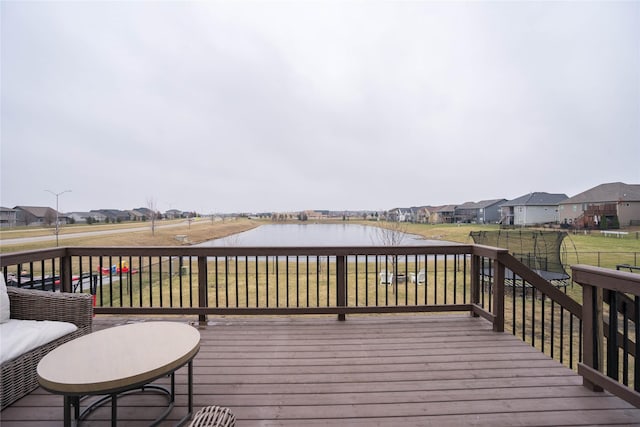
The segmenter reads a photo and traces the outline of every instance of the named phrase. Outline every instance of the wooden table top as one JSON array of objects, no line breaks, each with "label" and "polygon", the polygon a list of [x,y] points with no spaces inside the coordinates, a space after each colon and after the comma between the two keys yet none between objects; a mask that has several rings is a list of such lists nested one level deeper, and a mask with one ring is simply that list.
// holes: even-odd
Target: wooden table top
[{"label": "wooden table top", "polygon": [[185,364],[198,353],[200,345],[200,333],[195,327],[182,323],[161,321],[136,323],[118,326],[89,334],[68,342],[53,350],[42,359],[37,368],[39,383],[46,389],[54,393],[67,394],[105,394],[145,384],[174,371]]}]

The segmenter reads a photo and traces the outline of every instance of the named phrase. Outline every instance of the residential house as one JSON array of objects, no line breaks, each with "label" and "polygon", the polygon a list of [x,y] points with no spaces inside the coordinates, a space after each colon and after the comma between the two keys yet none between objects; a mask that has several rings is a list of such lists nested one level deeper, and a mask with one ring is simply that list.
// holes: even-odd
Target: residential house
[{"label": "residential house", "polygon": [[161,216],[159,212],[155,212],[152,210],[148,208],[144,207],[140,207],[140,208],[133,209],[143,215],[143,220],[150,220],[153,218],[159,219]]},{"label": "residential house", "polygon": [[57,217],[59,224],[68,224],[68,217],[64,214],[58,212],[54,209],[48,207],[26,206],[17,206],[13,208],[16,212],[16,225],[23,226],[48,226],[55,225]]},{"label": "residential house", "polygon": [[413,214],[411,208],[393,208],[387,212],[387,220],[395,222],[413,222]]},{"label": "residential house", "polygon": [[117,222],[130,221],[131,219],[129,212],[116,209],[101,209],[97,210],[91,210],[90,213],[98,213],[104,215],[105,219],[105,222],[110,222],[114,223]]},{"label": "residential house", "polygon": [[186,217],[186,214],[179,210],[175,209],[170,209],[165,212],[164,217],[167,219],[178,219]]},{"label": "residential house", "polygon": [[72,212],[67,214],[74,222],[79,223],[104,222],[106,217],[102,214],[95,212]]},{"label": "residential house", "polygon": [[467,202],[455,208],[455,222],[464,223],[481,223],[479,224],[498,223],[501,217],[500,205],[506,201],[506,199],[494,199],[490,200],[485,200],[477,202]]},{"label": "residential house", "polygon": [[627,226],[640,223],[640,184],[627,184],[620,182],[602,184],[578,194],[559,203],[559,220],[562,225],[580,228],[614,228]]},{"label": "residential house", "polygon": [[145,214],[139,211],[134,209],[135,210],[129,210],[128,212],[130,217],[132,221],[144,221],[146,217]]},{"label": "residential house", "polygon": [[16,210],[4,207],[0,207],[0,227],[4,228],[5,227],[9,228],[10,227],[16,227]]},{"label": "residential house", "polygon": [[414,215],[416,223],[424,223],[426,224],[430,222],[431,212],[431,210],[434,208],[430,206],[421,206],[423,207],[418,207],[414,209],[415,211],[415,215]]},{"label": "residential house", "polygon": [[508,225],[526,226],[553,223],[558,223],[559,219],[558,214],[558,204],[569,197],[565,194],[540,192],[533,192],[506,202],[500,205],[501,211],[501,224]]},{"label": "residential house", "polygon": [[442,206],[434,207],[431,209],[430,222],[432,224],[437,224],[454,223],[455,217],[455,213],[456,205],[446,205]]}]

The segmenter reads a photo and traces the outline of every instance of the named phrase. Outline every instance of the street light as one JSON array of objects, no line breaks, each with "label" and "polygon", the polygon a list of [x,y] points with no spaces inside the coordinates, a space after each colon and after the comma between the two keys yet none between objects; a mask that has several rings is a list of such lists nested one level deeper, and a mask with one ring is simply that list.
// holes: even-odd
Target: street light
[{"label": "street light", "polygon": [[54,192],[50,190],[44,190],[52,194],[56,197],[56,219],[55,228],[56,242],[56,246],[60,245],[59,244],[59,219],[58,202],[59,196],[65,193],[70,192],[72,191],[70,190],[65,190],[61,192],[57,193]]}]

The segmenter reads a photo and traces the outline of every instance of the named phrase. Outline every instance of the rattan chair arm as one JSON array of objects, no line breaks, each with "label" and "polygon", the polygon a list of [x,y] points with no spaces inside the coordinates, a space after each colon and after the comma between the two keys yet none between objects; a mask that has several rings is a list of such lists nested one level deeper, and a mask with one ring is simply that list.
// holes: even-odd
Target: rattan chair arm
[{"label": "rattan chair arm", "polygon": [[23,289],[14,287],[7,287],[10,303],[11,318],[27,320],[50,320],[70,322],[76,324],[79,328],[90,327],[92,323],[93,311],[92,296],[88,294],[80,294],[53,292]]}]

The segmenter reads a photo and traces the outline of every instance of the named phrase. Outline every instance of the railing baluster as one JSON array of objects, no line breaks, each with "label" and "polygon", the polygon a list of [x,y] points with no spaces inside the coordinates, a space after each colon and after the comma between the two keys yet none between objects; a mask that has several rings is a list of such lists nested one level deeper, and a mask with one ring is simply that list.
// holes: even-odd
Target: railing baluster
[{"label": "railing baluster", "polygon": [[445,254],[444,257],[443,273],[444,279],[444,303],[446,306],[447,302],[447,283],[448,263],[448,255]]},{"label": "railing baluster", "polygon": [[[208,271],[207,256],[198,256],[197,262],[198,262],[198,308],[204,308],[208,307]],[[198,317],[200,325],[205,325],[207,321],[207,314],[199,314]],[[216,275],[217,273],[217,258],[216,260]],[[216,299],[217,297],[217,291],[216,293]]]},{"label": "railing baluster", "polygon": [[239,308],[239,286],[238,265],[238,256],[235,256],[234,259],[235,280],[235,306]]},{"label": "railing baluster", "polygon": [[616,291],[609,291],[609,330],[607,342],[607,375],[611,378],[618,380],[619,376],[618,351],[618,313],[617,306],[618,296]]},{"label": "railing baluster", "polygon": [[438,304],[437,300],[438,288],[438,256],[436,253],[434,256],[434,281],[433,279],[434,287],[434,305]]},{"label": "railing baluster", "polygon": [[634,319],[635,345],[634,368],[634,390],[640,393],[640,296],[634,296]]},{"label": "railing baluster", "polygon": [[158,277],[159,289],[158,287],[159,301],[160,307],[163,307],[163,285],[162,270],[163,272],[162,265],[162,256],[158,256]]},{"label": "railing baluster", "polygon": [[309,255],[307,255],[307,261],[305,265],[306,282],[307,290],[307,307],[311,307],[309,304]]},{"label": "railing baluster", "polygon": [[554,359],[554,345],[555,337],[554,339],[555,329],[555,305],[553,300],[552,299],[550,308],[551,312],[551,316],[550,335],[550,357]]},{"label": "railing baluster", "polygon": [[560,359],[560,363],[564,363],[564,313],[564,309],[561,305],[560,308]]},{"label": "railing baluster", "polygon": [[623,328],[623,374],[623,384],[628,387],[629,379],[629,347],[628,343],[629,337],[629,319],[627,309],[627,301],[623,299],[622,304]]},{"label": "railing baluster", "polygon": [[[338,307],[346,307],[347,302],[346,285],[346,260],[344,255],[336,256],[336,270],[337,288],[336,303]],[[346,321],[346,316],[343,312],[338,315],[338,321]]]},{"label": "railing baluster", "polygon": [[534,348],[536,344],[536,333],[535,335],[536,327],[536,288],[532,287],[532,297],[531,324],[531,344]]},{"label": "railing baluster", "polygon": [[541,299],[541,349],[542,353],[545,353],[545,346],[546,342],[545,335],[545,327],[546,323],[545,318],[545,305],[546,295],[542,292]]},{"label": "railing baluster", "polygon": [[295,285],[296,291],[296,307],[300,307],[300,299],[299,295],[300,287],[300,276],[299,261],[299,257],[300,256],[296,255],[296,287]]}]

